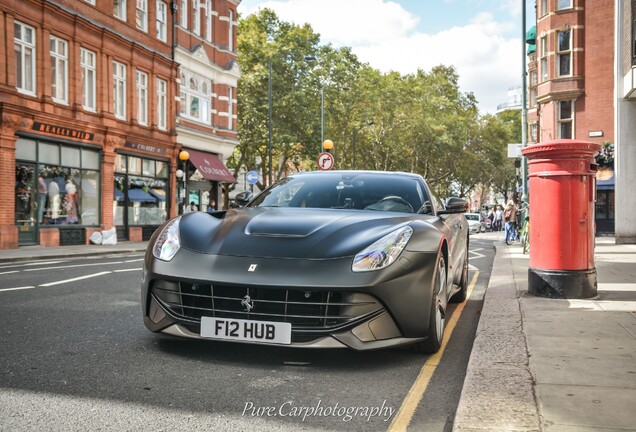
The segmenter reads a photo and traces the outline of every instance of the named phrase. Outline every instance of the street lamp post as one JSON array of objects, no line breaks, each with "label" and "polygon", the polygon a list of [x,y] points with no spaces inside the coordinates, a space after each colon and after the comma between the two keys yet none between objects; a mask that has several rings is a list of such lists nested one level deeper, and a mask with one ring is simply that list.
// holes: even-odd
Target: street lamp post
[{"label": "street lamp post", "polygon": [[272,58],[270,55],[269,60],[269,68],[268,91],[268,186],[272,184],[272,109],[273,111],[272,102]]},{"label": "street lamp post", "polygon": [[187,183],[187,173],[188,171],[187,166],[187,162],[189,159],[189,154],[186,150],[179,151],[179,158],[183,163],[183,171],[182,175],[183,177],[184,191],[184,195],[182,209],[181,213],[183,214],[187,205],[188,194]]}]

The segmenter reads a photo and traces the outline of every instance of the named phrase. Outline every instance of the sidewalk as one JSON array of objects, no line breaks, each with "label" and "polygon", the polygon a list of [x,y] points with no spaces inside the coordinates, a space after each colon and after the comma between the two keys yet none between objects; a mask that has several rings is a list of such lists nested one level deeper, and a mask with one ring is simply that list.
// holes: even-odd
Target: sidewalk
[{"label": "sidewalk", "polygon": [[[589,300],[557,300],[527,296],[527,273],[529,260],[518,245],[508,246],[500,241],[496,242],[497,252],[478,327],[454,424],[454,431],[535,431],[566,432],[583,431],[636,431],[636,245],[614,245],[614,238],[596,238],[595,256],[598,278],[598,298]],[[482,234],[483,238],[501,239],[503,234]]]},{"label": "sidewalk", "polygon": [[81,245],[52,247],[30,246],[25,246],[15,249],[0,250],[0,262],[16,261],[55,258],[63,258],[80,256],[99,255],[105,255],[114,253],[131,252],[145,252],[148,242],[126,242],[119,242],[115,245]]}]

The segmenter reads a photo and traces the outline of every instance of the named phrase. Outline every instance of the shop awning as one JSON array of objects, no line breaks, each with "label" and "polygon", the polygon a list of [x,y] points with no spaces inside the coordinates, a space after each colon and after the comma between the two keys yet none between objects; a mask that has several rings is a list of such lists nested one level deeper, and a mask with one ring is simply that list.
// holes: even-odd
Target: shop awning
[{"label": "shop awning", "polygon": [[141,189],[128,189],[128,198],[130,202],[155,202],[158,200],[152,196]]},{"label": "shop awning", "polygon": [[216,155],[199,151],[187,149],[189,154],[189,158],[192,163],[199,171],[203,177],[209,180],[218,181],[228,183],[237,183],[237,181],[231,174],[227,168],[223,163]]},{"label": "shop awning", "polygon": [[149,193],[160,201],[165,201],[165,193],[163,190],[159,189],[149,189]]},{"label": "shop awning", "polygon": [[114,190],[114,196],[116,201],[124,201],[124,193],[120,190],[116,188]]}]

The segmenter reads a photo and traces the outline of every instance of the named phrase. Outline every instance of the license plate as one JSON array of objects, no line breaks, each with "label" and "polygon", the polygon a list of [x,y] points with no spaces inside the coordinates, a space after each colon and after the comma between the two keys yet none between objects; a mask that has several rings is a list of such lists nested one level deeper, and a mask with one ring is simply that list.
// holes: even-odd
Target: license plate
[{"label": "license plate", "polygon": [[206,317],[201,317],[201,337],[214,339],[255,342],[274,344],[291,344],[291,323],[260,321],[237,319]]}]

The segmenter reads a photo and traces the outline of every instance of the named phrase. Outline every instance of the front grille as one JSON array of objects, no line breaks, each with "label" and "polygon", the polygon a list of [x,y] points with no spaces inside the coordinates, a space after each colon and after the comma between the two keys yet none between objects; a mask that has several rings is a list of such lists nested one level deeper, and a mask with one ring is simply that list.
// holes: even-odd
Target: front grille
[{"label": "front grille", "polygon": [[311,330],[332,330],[361,320],[382,310],[381,304],[372,295],[337,291],[324,291],[297,289],[278,289],[255,287],[242,287],[225,285],[197,284],[160,281],[154,281],[152,291],[157,299],[174,315],[189,322],[200,322],[201,316],[282,322],[290,322],[294,331]]}]

